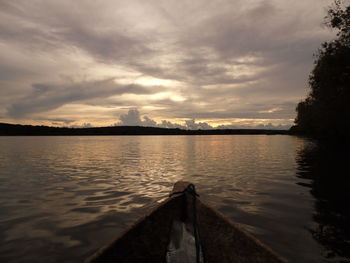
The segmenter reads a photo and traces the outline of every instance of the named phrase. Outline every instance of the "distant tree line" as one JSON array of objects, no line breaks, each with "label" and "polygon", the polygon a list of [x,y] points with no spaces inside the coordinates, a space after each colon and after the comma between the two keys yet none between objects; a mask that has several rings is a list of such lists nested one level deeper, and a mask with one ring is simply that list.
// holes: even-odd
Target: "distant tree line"
[{"label": "distant tree line", "polygon": [[323,43],[316,56],[314,68],[309,77],[309,85],[311,90],[307,98],[299,103],[296,108],[297,114],[295,121],[296,125],[291,128],[292,133],[304,134],[320,138],[348,138],[350,133],[350,5],[346,6],[340,1],[336,0],[325,18],[327,27],[337,30],[337,38],[332,41]]},{"label": "distant tree line", "polygon": [[83,128],[70,128],[60,127],[38,126],[13,124],[0,123],[0,136],[39,136],[84,135],[214,135],[237,134],[264,134],[269,135],[282,134],[286,134],[289,132],[285,130],[275,130],[253,129],[230,129],[196,130],[187,130],[176,128],[172,129],[166,128],[149,127],[137,126],[121,126],[105,127]]}]

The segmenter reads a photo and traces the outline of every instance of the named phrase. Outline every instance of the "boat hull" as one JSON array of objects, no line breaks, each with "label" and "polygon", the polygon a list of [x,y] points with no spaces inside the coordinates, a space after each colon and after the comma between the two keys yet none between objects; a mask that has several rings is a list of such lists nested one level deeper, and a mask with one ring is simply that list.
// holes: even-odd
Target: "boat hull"
[{"label": "boat hull", "polygon": [[[167,250],[171,233],[171,228],[174,220],[187,221],[192,221],[194,216],[193,209],[193,195],[187,193],[173,196],[163,202],[125,231],[109,244],[98,251],[85,262],[88,263],[95,263],[118,262],[122,263],[151,262],[165,262]],[[196,215],[201,245],[203,252],[204,262],[209,263],[254,262],[261,263],[265,262],[274,263],[288,262],[270,249],[244,230],[239,226],[214,209],[209,205],[196,198],[195,199]],[[186,182],[177,182],[174,187],[173,192],[180,192],[190,184]]]}]

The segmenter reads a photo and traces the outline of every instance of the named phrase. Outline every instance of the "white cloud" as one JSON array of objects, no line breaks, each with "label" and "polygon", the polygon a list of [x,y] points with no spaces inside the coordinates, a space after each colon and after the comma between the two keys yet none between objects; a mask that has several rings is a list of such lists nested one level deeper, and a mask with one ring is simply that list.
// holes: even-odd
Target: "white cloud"
[{"label": "white cloud", "polygon": [[126,114],[122,114],[120,117],[121,124],[119,125],[126,126],[144,126],[141,120],[139,112],[137,109],[129,109],[128,113]]},{"label": "white cloud", "polygon": [[140,112],[135,108],[133,109],[129,109],[127,113],[119,116],[120,122],[115,124],[119,126],[142,126],[149,127],[172,128],[176,128],[192,130],[197,130],[202,129],[200,130],[221,129],[281,129],[281,130],[290,128],[290,125],[273,125],[270,123],[266,124],[250,125],[236,125],[232,124],[230,125],[226,125],[212,126],[206,122],[196,122],[195,119],[185,120],[184,125],[173,123],[167,120],[163,120],[159,123],[152,119],[147,116],[143,116],[142,119]]}]

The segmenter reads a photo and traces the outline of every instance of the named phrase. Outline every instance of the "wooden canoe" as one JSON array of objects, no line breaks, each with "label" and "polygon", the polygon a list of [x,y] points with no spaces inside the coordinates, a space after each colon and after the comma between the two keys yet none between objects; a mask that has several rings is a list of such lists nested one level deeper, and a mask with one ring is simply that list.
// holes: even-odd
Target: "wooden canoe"
[{"label": "wooden canoe", "polygon": [[[86,263],[104,263],[109,262],[130,263],[151,262],[155,263],[162,262],[167,262],[166,258],[168,252],[171,233],[174,220],[182,221],[186,220],[192,222],[195,216],[200,239],[201,262],[210,263],[253,262],[286,263],[287,261],[281,257],[233,222],[201,200],[188,193],[183,194],[176,194],[168,198],[129,228],[121,234],[109,244],[99,250],[88,259],[87,258]],[[191,184],[187,182],[178,182],[174,184],[173,193],[178,193],[183,191]],[[195,207],[195,215],[193,212],[193,207]]]}]

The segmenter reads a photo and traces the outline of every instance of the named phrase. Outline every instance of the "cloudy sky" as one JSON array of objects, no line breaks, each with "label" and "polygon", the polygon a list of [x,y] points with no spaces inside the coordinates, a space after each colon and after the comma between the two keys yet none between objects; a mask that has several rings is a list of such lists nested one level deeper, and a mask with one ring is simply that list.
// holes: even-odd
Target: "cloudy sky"
[{"label": "cloudy sky", "polygon": [[0,122],[65,126],[83,125],[102,126],[117,124],[161,125],[168,127],[175,125],[209,127],[253,127],[257,125],[291,125],[294,121],[296,104],[307,94],[307,79],[313,65],[313,55],[321,43],[334,37],[334,33],[323,25],[323,18],[332,0],[307,0],[301,1],[277,0],[110,0],[55,1],[51,0],[0,0]]}]

